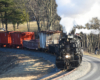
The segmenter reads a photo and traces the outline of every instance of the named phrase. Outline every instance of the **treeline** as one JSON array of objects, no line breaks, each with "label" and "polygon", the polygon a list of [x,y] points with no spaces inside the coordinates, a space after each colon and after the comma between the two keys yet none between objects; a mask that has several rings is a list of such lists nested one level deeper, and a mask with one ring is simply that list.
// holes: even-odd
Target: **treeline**
[{"label": "treeline", "polygon": [[[25,8],[21,9],[20,9],[19,5],[20,5],[22,4],[17,4],[15,0],[0,0],[0,22],[4,28],[4,23],[6,26],[5,25],[7,31],[8,29],[8,23],[12,23],[13,25],[14,31],[15,29],[15,24],[19,24],[18,25],[21,23],[22,23],[26,21],[26,17],[29,15],[25,12]],[[23,5],[22,5],[23,7],[25,6]]]},{"label": "treeline", "polygon": [[6,27],[5,25],[7,31],[8,26],[8,23],[12,23],[13,25],[14,31],[15,29],[15,24],[17,24],[17,29],[19,25],[20,24],[26,22],[27,22],[27,28],[28,32],[30,30],[29,27],[29,21],[34,21],[34,19],[37,23],[38,29],[38,31],[43,30],[61,30],[61,24],[60,26],[59,22],[61,18],[57,15],[57,11],[56,9],[57,5],[55,1],[56,0],[0,0],[0,26],[1,24],[3,28],[5,23]]},{"label": "treeline", "polygon": [[[93,33],[87,34],[83,34],[85,33],[81,32],[80,35],[82,38],[83,42],[82,45],[83,43],[83,48],[87,51],[91,53],[94,53],[95,51],[95,49],[97,46],[100,52],[100,34],[99,33],[97,34]],[[75,29],[77,28],[80,29],[86,29],[91,30],[92,29],[96,30],[96,29],[100,30],[100,21],[96,16],[94,19],[93,17],[91,21],[90,19],[90,22],[85,25],[87,27],[77,25]]]}]

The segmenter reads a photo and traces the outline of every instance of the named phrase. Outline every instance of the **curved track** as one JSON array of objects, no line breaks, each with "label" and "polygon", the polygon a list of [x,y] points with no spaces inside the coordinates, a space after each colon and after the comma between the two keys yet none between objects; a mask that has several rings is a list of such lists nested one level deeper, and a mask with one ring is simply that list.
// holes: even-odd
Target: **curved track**
[{"label": "curved track", "polygon": [[79,80],[100,80],[100,59],[88,56],[83,55],[85,56],[83,57],[85,57],[87,61],[91,63],[91,70],[84,76],[78,79]]}]

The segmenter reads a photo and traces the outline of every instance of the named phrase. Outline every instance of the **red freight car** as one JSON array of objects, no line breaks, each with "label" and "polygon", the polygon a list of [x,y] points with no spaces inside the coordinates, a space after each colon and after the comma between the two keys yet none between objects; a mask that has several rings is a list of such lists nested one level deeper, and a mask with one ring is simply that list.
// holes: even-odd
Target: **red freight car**
[{"label": "red freight car", "polygon": [[5,46],[10,45],[11,45],[11,38],[10,33],[5,31],[6,32],[0,32],[0,46],[3,45],[7,45]]},{"label": "red freight car", "polygon": [[10,32],[12,43],[10,43],[14,46],[23,46],[23,40],[30,40],[35,39],[35,35],[34,32]]}]

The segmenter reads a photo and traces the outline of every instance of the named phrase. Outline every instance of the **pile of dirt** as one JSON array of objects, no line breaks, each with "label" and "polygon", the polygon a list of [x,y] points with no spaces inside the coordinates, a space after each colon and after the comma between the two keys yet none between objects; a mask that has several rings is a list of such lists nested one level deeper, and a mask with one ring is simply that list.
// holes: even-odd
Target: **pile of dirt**
[{"label": "pile of dirt", "polygon": [[56,66],[49,61],[47,61],[42,58],[38,58],[31,55],[18,54],[7,52],[9,53],[1,52],[0,53],[0,80],[36,80],[41,77],[43,76],[52,70],[54,70],[52,69]]}]

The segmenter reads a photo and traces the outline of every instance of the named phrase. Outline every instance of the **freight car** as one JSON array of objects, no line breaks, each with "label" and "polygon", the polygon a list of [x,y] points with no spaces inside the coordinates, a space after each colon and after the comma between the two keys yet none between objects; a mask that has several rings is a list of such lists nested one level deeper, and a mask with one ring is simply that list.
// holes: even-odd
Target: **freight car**
[{"label": "freight car", "polygon": [[0,31],[0,47],[18,47],[23,48],[23,40],[30,40],[35,39],[35,35],[34,32],[25,32],[11,31],[7,32],[9,31]]}]

